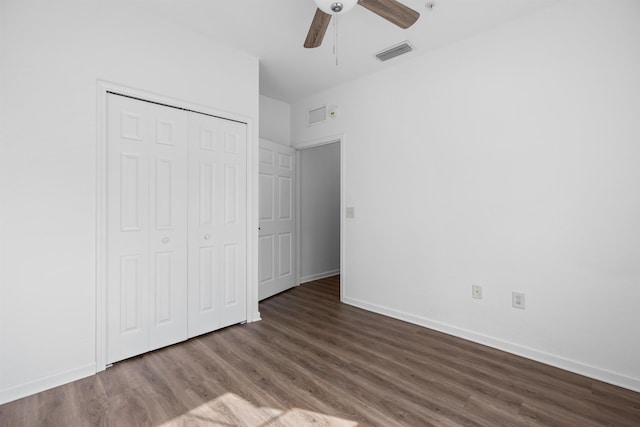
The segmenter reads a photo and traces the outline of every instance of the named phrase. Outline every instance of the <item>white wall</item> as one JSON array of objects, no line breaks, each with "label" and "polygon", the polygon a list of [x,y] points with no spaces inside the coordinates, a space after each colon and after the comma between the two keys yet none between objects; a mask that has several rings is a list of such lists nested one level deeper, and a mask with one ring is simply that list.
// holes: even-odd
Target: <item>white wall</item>
[{"label": "white wall", "polygon": [[299,276],[302,283],[337,274],[340,270],[340,143],[329,144],[301,150],[299,154],[299,162],[300,210],[299,214],[300,226],[300,269]]},{"label": "white wall", "polygon": [[251,151],[257,153],[258,83],[258,59],[224,47],[149,15],[132,1],[3,1],[0,30],[0,106],[1,115],[0,199],[1,203],[0,258],[0,403],[95,372],[96,352],[96,81],[100,79],[247,117],[252,124]]},{"label": "white wall", "polygon": [[[345,222],[345,259],[342,266],[344,301],[488,344],[640,391],[640,205],[640,48],[640,2],[632,0],[598,1],[567,0],[540,12],[379,73],[313,96],[293,105],[293,140],[302,142],[345,132],[345,205],[356,207],[356,218]],[[305,127],[305,109],[327,101],[340,106],[340,116],[325,125]],[[526,310],[511,308],[511,290],[526,292]],[[471,299],[471,285],[483,285],[484,300]]]},{"label": "white wall", "polygon": [[275,99],[260,95],[259,99],[260,111],[259,125],[260,127],[259,133],[261,138],[287,146],[291,146],[291,108],[290,104]]}]

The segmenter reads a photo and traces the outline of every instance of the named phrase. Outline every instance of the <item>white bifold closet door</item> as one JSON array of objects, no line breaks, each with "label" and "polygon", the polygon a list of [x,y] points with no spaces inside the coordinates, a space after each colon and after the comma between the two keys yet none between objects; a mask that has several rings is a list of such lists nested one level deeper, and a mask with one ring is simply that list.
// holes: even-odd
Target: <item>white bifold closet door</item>
[{"label": "white bifold closet door", "polygon": [[246,125],[109,93],[107,97],[107,309],[107,329],[106,362],[111,363],[184,340],[189,337],[246,320]]}]

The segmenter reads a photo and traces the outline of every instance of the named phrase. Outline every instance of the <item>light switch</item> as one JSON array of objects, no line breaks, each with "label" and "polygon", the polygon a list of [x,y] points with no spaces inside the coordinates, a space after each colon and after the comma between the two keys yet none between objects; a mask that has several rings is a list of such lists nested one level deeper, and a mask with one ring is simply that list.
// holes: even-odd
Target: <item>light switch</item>
[{"label": "light switch", "polygon": [[346,218],[352,219],[355,218],[355,208],[353,207],[346,207]]}]

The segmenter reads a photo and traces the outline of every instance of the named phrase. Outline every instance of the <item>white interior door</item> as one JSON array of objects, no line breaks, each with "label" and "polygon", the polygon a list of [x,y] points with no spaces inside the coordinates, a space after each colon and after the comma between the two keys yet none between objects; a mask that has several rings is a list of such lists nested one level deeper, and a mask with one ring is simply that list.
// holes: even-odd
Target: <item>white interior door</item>
[{"label": "white interior door", "polygon": [[261,300],[295,286],[294,237],[295,224],[294,217],[294,182],[295,172],[294,157],[295,149],[264,140],[260,140],[259,187],[259,216],[260,220],[259,245],[259,299]]},{"label": "white interior door", "polygon": [[187,338],[187,295],[186,291],[187,271],[187,153],[186,140],[187,112],[116,95],[108,94],[107,101],[107,347],[106,363],[112,363],[157,348],[178,342]]},{"label": "white interior door", "polygon": [[245,124],[192,112],[189,116],[189,198],[192,207],[189,217],[189,337],[194,336],[247,320],[246,305],[246,205],[247,201],[246,162],[247,137]]}]

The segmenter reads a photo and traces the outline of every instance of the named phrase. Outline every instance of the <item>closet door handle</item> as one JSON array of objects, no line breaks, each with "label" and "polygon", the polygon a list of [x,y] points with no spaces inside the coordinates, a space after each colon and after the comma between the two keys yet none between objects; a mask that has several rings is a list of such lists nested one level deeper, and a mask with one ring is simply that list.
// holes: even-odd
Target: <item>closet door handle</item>
[{"label": "closet door handle", "polygon": [[211,236],[209,235],[211,234],[205,234],[204,237],[205,240],[209,240]]},{"label": "closet door handle", "polygon": [[170,241],[169,237],[165,237],[162,239],[162,243],[166,244],[167,243]]}]

